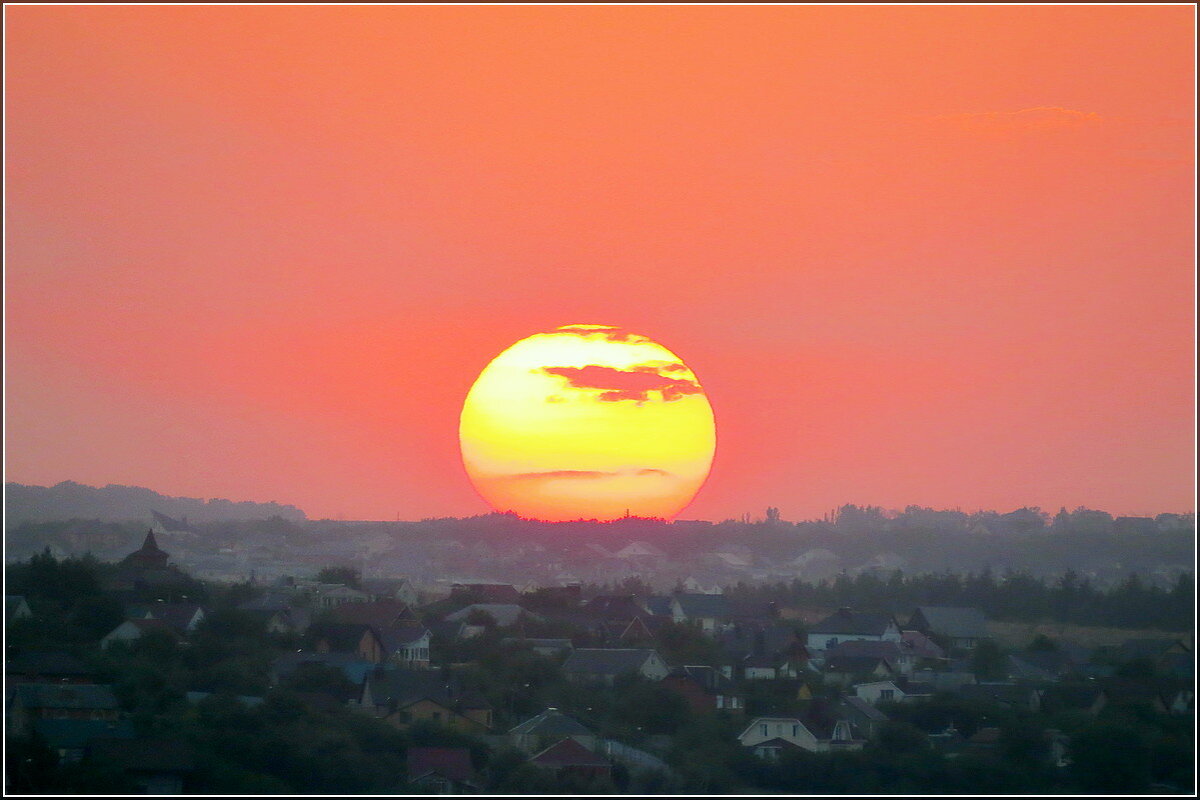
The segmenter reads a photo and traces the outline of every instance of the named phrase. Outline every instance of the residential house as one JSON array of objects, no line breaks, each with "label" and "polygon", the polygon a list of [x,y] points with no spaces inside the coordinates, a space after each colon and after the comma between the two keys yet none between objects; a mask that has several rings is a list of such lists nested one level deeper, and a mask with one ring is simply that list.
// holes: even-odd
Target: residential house
[{"label": "residential house", "polygon": [[689,623],[697,626],[707,634],[714,635],[730,619],[730,608],[725,595],[709,594],[689,594],[679,593],[671,596],[671,612],[673,621],[677,623]]},{"label": "residential house", "polygon": [[884,723],[888,721],[889,717],[864,698],[854,695],[847,695],[838,701],[838,714],[847,720],[868,739],[874,738]]},{"label": "residential house", "polygon": [[420,622],[411,621],[392,625],[379,632],[386,660],[403,667],[426,669],[430,667],[430,644],[432,635],[430,630]]},{"label": "residential house", "polygon": [[33,615],[26,599],[23,595],[6,595],[6,621],[10,624],[17,621],[31,618]]},{"label": "residential house", "polygon": [[1015,680],[1042,682],[1056,682],[1077,671],[1077,666],[1072,658],[1066,653],[1055,650],[1027,651],[1011,654],[1007,658],[1008,674]]},{"label": "residential house", "polygon": [[371,674],[376,668],[375,662],[361,658],[356,653],[333,652],[302,652],[288,653],[275,659],[272,663],[268,673],[272,686],[277,686],[294,671],[307,665],[318,665],[340,669],[352,685],[361,686],[367,675]]},{"label": "residential house", "polygon": [[860,683],[853,687],[856,697],[873,706],[877,705],[881,702],[899,702],[905,700],[906,694],[895,682],[889,680]]},{"label": "residential house", "polygon": [[143,619],[125,620],[100,640],[100,647],[104,650],[117,643],[129,644],[149,634],[158,634],[166,637],[173,641],[178,641],[180,637],[169,623],[163,620],[154,618],[141,618]]},{"label": "residential house", "polygon": [[577,720],[552,707],[513,727],[507,734],[507,739],[512,746],[527,753],[536,752],[553,743],[569,737],[577,741],[589,750],[595,751],[599,744],[599,739],[593,732]]},{"label": "residential house", "polygon": [[426,794],[460,794],[476,792],[482,789],[470,760],[470,751],[466,748],[424,747],[409,747],[407,753],[407,773],[409,785]]},{"label": "residential house", "polygon": [[379,636],[371,626],[359,623],[319,623],[311,626],[307,634],[313,643],[313,649],[319,653],[342,653],[353,654],[363,660],[376,664],[382,663],[385,659],[385,647]]},{"label": "residential house", "polygon": [[616,678],[622,675],[639,674],[647,679],[656,681],[665,678],[670,669],[654,649],[610,649],[576,648],[568,657],[562,668],[564,675],[569,679],[577,681],[601,681],[611,685]]},{"label": "residential house", "polygon": [[308,609],[292,605],[286,598],[270,595],[239,604],[238,609],[247,613],[264,624],[268,633],[281,634],[304,634],[311,623],[311,614]]},{"label": "residential house", "polygon": [[901,634],[901,646],[909,655],[915,664],[933,664],[945,661],[946,655],[944,649],[920,631],[910,630],[903,630]]},{"label": "residential house", "polygon": [[847,685],[855,681],[870,678],[890,679],[899,677],[899,672],[886,657],[867,655],[846,655],[825,659],[823,674],[828,682],[843,685]]},{"label": "residential house", "polygon": [[151,604],[136,604],[127,607],[125,611],[127,619],[133,620],[142,619],[155,619],[162,620],[179,636],[185,636],[195,631],[204,620],[205,616],[203,609],[199,605],[192,603],[169,603],[160,602]]},{"label": "residential house", "polygon": [[360,581],[361,589],[370,596],[372,601],[394,600],[410,607],[419,604],[419,595],[414,585],[406,577],[398,579],[365,579]]},{"label": "residential house", "polygon": [[864,741],[855,737],[851,724],[845,720],[834,720],[830,725],[817,725],[811,719],[807,722],[800,716],[760,716],[751,721],[738,737],[743,747],[755,748],[755,754],[766,759],[777,758],[780,752],[790,745],[811,752],[824,752],[861,749]]},{"label": "residential house", "polygon": [[529,763],[537,767],[553,771],[559,779],[571,775],[587,780],[596,780],[611,779],[611,762],[590,750],[574,739],[567,737],[553,744],[530,758]]},{"label": "residential house", "polygon": [[486,701],[473,693],[463,693],[452,683],[433,671],[392,669],[372,673],[362,683],[355,705],[362,711],[385,720],[396,727],[403,729],[419,721],[427,721],[462,733],[475,734],[487,733],[491,729],[493,710]]},{"label": "residential house", "polygon": [[444,617],[446,621],[457,622],[470,622],[471,618],[478,614],[484,614],[493,619],[498,627],[509,627],[523,620],[539,622],[544,621],[541,616],[528,611],[518,605],[509,603],[477,603],[465,607]]},{"label": "residential house", "polygon": [[902,638],[900,628],[892,614],[885,613],[855,612],[848,608],[843,608],[809,628],[807,645],[810,651],[824,651],[844,641],[857,640],[886,641],[900,642]]},{"label": "residential house", "polygon": [[830,669],[830,664],[849,659],[868,659],[886,661],[893,675],[912,675],[915,660],[910,650],[904,646],[903,639],[899,642],[890,640],[877,641],[865,640],[851,640],[841,642],[825,651],[824,658],[827,671],[840,672],[847,671]]},{"label": "residential house", "polygon": [[990,637],[987,625],[987,617],[977,608],[921,606],[915,609],[905,629],[915,630],[930,636],[940,636],[949,641],[951,647],[962,649],[972,649],[981,641]]},{"label": "residential house", "polygon": [[715,669],[709,666],[685,666],[672,670],[662,681],[662,685],[682,695],[695,713],[709,713],[719,710],[724,710],[736,714],[744,713],[744,699],[737,691],[734,682]]},{"label": "residential house", "polygon": [[6,713],[9,731],[16,735],[27,735],[33,728],[35,721],[41,719],[66,719],[114,722],[119,719],[119,705],[110,685],[96,684],[44,684],[24,683],[9,687]]}]

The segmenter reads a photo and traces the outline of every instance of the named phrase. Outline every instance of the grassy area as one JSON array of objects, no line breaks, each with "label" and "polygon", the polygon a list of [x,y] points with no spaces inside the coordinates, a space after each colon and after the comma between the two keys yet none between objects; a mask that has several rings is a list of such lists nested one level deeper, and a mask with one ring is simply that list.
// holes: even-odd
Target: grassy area
[{"label": "grassy area", "polygon": [[1149,629],[1127,629],[1100,627],[1088,627],[1070,624],[1049,622],[1010,623],[990,621],[988,626],[998,645],[1004,648],[1025,648],[1039,633],[1053,640],[1067,639],[1088,647],[1096,647],[1119,644],[1128,639],[1171,639],[1189,637],[1194,634],[1189,631],[1173,632]]}]

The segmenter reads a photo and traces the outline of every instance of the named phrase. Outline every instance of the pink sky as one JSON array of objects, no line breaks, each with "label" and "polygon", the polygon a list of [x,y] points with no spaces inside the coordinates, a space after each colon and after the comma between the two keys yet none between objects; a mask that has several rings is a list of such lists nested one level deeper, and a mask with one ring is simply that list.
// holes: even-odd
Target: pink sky
[{"label": "pink sky", "polygon": [[491,357],[521,337],[567,323],[613,324],[651,337],[679,354],[697,374],[717,413],[718,449],[711,478],[683,517],[719,519],[778,505],[786,519],[809,518],[841,503],[976,508],[1088,506],[1126,515],[1194,510],[1194,9],[1189,6],[529,7],[7,6],[7,481],[140,484],[168,494],[295,503],[313,516],[413,518],[484,513],[458,459],[457,420],[465,392]]}]

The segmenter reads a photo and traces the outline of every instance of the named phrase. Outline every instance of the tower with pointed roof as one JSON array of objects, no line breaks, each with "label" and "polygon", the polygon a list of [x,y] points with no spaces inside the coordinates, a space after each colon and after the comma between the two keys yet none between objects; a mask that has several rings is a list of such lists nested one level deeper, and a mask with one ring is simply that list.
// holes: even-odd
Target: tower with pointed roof
[{"label": "tower with pointed roof", "polygon": [[120,566],[144,569],[165,569],[170,555],[158,547],[153,531],[151,530],[147,535],[141,548],[125,557]]}]

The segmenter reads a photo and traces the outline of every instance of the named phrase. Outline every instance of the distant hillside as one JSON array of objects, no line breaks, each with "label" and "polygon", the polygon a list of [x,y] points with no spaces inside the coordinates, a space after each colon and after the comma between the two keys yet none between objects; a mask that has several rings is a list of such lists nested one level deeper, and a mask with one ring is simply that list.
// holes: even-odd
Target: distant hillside
[{"label": "distant hillside", "polygon": [[179,520],[186,516],[189,523],[207,523],[246,520],[260,520],[276,516],[293,521],[305,521],[306,513],[294,506],[275,503],[235,502],[224,499],[207,499],[165,496],[146,488],[114,485],[97,488],[66,480],[52,487],[30,486],[9,482],[5,487],[6,524],[11,527],[26,522],[45,522],[77,518],[109,521],[150,520],[153,510]]}]

